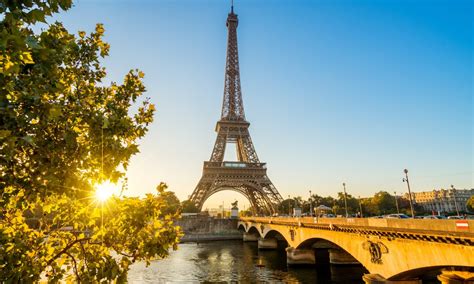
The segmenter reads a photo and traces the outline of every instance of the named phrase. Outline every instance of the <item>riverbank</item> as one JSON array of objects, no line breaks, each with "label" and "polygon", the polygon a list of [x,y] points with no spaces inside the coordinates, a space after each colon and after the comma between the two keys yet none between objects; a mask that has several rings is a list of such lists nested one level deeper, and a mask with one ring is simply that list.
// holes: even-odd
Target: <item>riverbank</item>
[{"label": "riverbank", "polygon": [[185,217],[177,221],[176,220],[176,225],[180,226],[184,234],[180,241],[181,243],[194,242],[221,241],[230,240],[243,240],[243,232],[240,232],[237,228],[237,219],[219,219],[205,216],[199,217],[193,216],[195,217]]},{"label": "riverbank", "polygon": [[240,240],[244,239],[242,233],[232,234],[188,234],[184,233],[186,234],[180,239],[180,243],[199,242],[217,241],[236,240]]}]

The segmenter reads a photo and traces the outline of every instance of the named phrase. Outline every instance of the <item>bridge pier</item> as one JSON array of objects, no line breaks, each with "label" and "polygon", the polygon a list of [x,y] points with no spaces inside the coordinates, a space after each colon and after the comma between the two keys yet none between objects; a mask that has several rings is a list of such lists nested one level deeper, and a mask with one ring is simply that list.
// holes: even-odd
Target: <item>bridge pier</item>
[{"label": "bridge pier", "polygon": [[441,274],[437,277],[439,281],[443,284],[473,284],[474,282],[474,272],[466,271],[458,271],[446,270],[442,270],[442,274]]},{"label": "bridge pier", "polygon": [[277,239],[273,238],[259,238],[258,241],[258,249],[276,249],[278,245]]},{"label": "bridge pier", "polygon": [[258,241],[259,237],[258,235],[250,233],[245,233],[244,231],[243,237],[243,241],[246,242],[254,242]]},{"label": "bridge pier", "polygon": [[329,249],[329,260],[330,264],[343,265],[348,265],[359,264],[359,262],[351,255],[343,250],[339,249],[335,249],[331,248],[333,249]]},{"label": "bridge pier", "polygon": [[378,274],[364,274],[362,278],[365,283],[366,284],[422,284],[422,281],[418,279],[400,280],[388,280]]},{"label": "bridge pier", "polygon": [[286,247],[287,259],[287,264],[290,265],[304,265],[311,264],[311,265],[316,263],[315,253],[313,249],[297,249],[293,247],[288,247],[287,249]]}]

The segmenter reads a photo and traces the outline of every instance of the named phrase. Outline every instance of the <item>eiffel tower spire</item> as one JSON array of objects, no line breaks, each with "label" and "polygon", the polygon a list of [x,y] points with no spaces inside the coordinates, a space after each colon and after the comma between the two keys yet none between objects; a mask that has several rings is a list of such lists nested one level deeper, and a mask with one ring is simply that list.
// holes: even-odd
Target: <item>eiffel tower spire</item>
[{"label": "eiffel tower spire", "polygon": [[239,60],[238,53],[237,34],[238,18],[236,14],[234,14],[233,7],[233,0],[232,2],[231,11],[228,15],[226,25],[228,30],[227,53],[226,59],[225,78],[224,93],[222,109],[221,120],[228,120],[233,121],[238,120],[245,121],[245,117],[242,98],[240,79]]},{"label": "eiffel tower spire", "polygon": [[[266,174],[266,164],[259,161],[248,130],[250,123],[246,121],[244,112],[240,82],[240,77],[237,42],[237,34],[238,18],[234,12],[232,3],[231,11],[228,15],[226,24],[228,31],[227,53],[226,60],[224,93],[221,117],[216,126],[217,138],[209,161],[204,163],[203,174],[190,199],[200,209],[208,198],[215,193],[224,190],[232,190],[243,194],[250,202],[254,213],[267,214],[274,214],[277,210],[277,206],[283,199]],[[229,142],[236,145],[237,161],[233,162],[224,161],[226,146]]]}]

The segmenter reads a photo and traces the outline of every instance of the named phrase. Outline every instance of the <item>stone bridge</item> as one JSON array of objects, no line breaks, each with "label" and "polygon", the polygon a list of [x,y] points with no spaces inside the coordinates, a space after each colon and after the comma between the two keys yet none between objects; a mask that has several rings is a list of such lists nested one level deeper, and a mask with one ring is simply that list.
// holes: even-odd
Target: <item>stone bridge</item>
[{"label": "stone bridge", "polygon": [[404,219],[314,218],[310,217],[298,218],[289,218],[249,217],[239,219],[238,228],[244,231],[244,241],[258,241],[258,249],[269,249],[276,248],[278,240],[286,241],[288,245],[287,250],[288,265],[301,264],[314,264],[316,260],[315,253],[324,249],[329,251],[329,260],[331,264],[349,264],[360,263],[370,272],[363,277],[366,283],[421,283],[420,276],[427,272],[435,270],[443,271],[436,277],[443,283],[467,283],[474,284],[474,220],[432,220]]}]

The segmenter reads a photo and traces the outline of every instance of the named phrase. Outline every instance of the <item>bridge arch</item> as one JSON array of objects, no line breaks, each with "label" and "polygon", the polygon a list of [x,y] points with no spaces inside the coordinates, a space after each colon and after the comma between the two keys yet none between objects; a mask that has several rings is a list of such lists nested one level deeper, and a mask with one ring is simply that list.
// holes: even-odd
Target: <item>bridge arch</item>
[{"label": "bridge arch", "polygon": [[262,235],[258,229],[259,228],[254,227],[256,226],[251,225],[248,229],[247,227],[247,233],[254,235],[256,235],[260,237],[262,237]]},{"label": "bridge arch", "polygon": [[319,243],[320,244],[325,248],[329,248],[340,249],[345,250],[334,241],[320,237],[312,237],[314,238],[310,238],[306,239],[297,245],[296,248],[300,249],[313,248],[317,248]]},{"label": "bridge arch", "polygon": [[263,238],[267,239],[268,238],[274,238],[278,240],[279,241],[283,241],[287,243],[288,243],[288,241],[282,233],[281,233],[277,230],[267,230],[269,231],[264,231],[264,233]]}]

